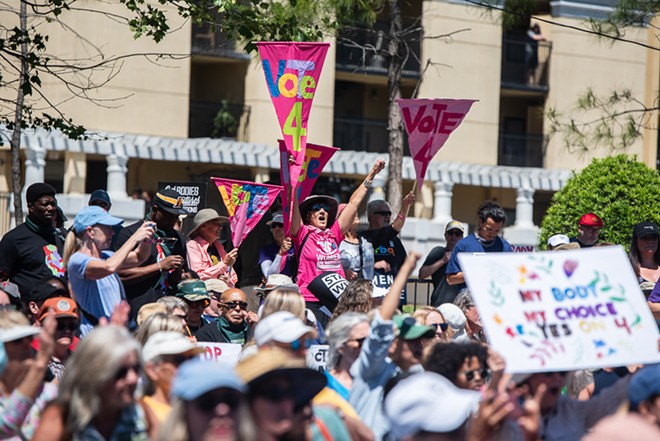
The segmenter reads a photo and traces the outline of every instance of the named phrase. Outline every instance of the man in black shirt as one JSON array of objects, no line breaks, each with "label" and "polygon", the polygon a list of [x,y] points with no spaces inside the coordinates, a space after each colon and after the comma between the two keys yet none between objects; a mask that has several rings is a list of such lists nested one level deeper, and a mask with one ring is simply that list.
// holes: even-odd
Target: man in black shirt
[{"label": "man in black shirt", "polygon": [[[181,279],[183,271],[187,271],[186,259],[186,245],[184,237],[173,228],[179,216],[188,213],[184,210],[180,194],[172,189],[158,191],[154,197],[146,219],[157,224],[156,241],[152,244],[150,256],[138,267],[119,271],[118,273],[124,285],[127,299],[131,307],[131,317],[135,317],[141,306],[147,303],[154,302],[164,295],[175,295],[177,285]],[[123,228],[120,232],[114,245],[115,250],[119,249],[144,222],[141,220],[131,225]]]},{"label": "man in black shirt", "polygon": [[25,222],[8,232],[0,242],[0,278],[15,283],[23,296],[27,295],[32,287],[45,278],[54,276],[63,277],[65,272],[62,260],[63,242],[57,234],[53,224],[57,209],[54,188],[46,183],[34,183],[26,190],[26,197],[28,212]]},{"label": "man in black shirt", "polygon": [[460,286],[456,285],[449,285],[446,280],[445,273],[453,249],[456,244],[464,235],[463,225],[459,221],[453,220],[446,225],[445,232],[446,247],[440,246],[434,248],[430,252],[419,271],[419,279],[425,279],[431,276],[433,282],[434,288],[431,298],[431,305],[437,307],[444,303],[452,303],[460,290]]},{"label": "man in black shirt", "polygon": [[[407,256],[406,250],[398,236],[403,227],[410,208],[415,202],[415,194],[411,192],[404,197],[401,209],[394,221],[390,222],[392,213],[389,204],[384,200],[375,200],[370,202],[367,207],[367,212],[369,224],[369,229],[358,233],[373,245],[375,262],[373,283],[375,287],[389,289],[396,275]],[[406,303],[406,291],[404,288],[400,301],[402,305]]]}]

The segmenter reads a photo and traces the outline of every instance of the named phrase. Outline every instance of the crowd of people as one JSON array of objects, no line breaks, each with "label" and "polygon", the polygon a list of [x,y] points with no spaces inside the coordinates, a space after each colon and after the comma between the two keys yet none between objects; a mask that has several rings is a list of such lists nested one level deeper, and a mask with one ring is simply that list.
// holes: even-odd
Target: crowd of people
[{"label": "crowd of people", "polygon": [[[53,187],[45,183],[32,184],[26,191],[27,218],[0,241],[0,440],[255,440],[260,441],[425,440],[540,440],[631,439],[660,440],[660,365],[508,375],[506,362],[490,345],[458,259],[460,253],[510,253],[513,247],[501,237],[507,214],[496,202],[486,201],[477,209],[477,229],[469,235],[465,224],[454,220],[445,225],[445,246],[433,248],[426,258],[404,248],[399,236],[416,196],[407,193],[395,218],[388,203],[380,199],[367,203],[368,229],[360,231],[357,213],[384,162],[379,159],[345,204],[323,194],[294,200],[289,235],[284,229],[284,216],[276,211],[261,221],[271,230],[272,242],[259,245],[254,264],[261,270],[264,282],[252,290],[236,262],[244,251],[220,239],[229,219],[210,207],[198,211],[186,235],[181,231],[182,199],[175,190],[160,190],[151,198],[145,218],[129,226],[109,212],[113,204],[106,192],[98,189],[65,230]],[[654,315],[660,319],[660,232],[653,222],[641,222],[634,227],[629,259]],[[578,220],[578,236],[555,234],[546,242],[549,251],[609,245],[598,241],[604,222],[597,214],[587,213]],[[419,279],[432,278],[433,288],[429,305],[406,305],[406,284],[419,265]],[[241,352],[235,359],[221,355],[219,361],[205,355],[208,344],[224,344]],[[309,357],[311,347],[326,348],[323,369]]]}]

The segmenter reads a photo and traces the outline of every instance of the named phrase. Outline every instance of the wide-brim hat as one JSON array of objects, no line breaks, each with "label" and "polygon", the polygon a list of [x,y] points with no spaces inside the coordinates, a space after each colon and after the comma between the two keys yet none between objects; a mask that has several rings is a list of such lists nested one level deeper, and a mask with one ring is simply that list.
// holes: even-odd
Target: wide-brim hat
[{"label": "wide-brim hat", "polygon": [[281,376],[289,379],[292,389],[295,407],[299,408],[308,403],[326,386],[327,382],[325,375],[319,371],[306,367],[305,360],[293,357],[290,353],[278,348],[262,348],[254,355],[241,360],[236,367],[237,374],[247,384],[249,389],[258,395],[259,388],[273,377]]},{"label": "wide-brim hat", "polygon": [[284,223],[284,219],[283,214],[279,213],[277,213],[273,215],[272,219],[267,222],[266,223],[267,226],[271,226],[274,223],[278,223],[282,224]]},{"label": "wide-brim hat", "polygon": [[311,207],[316,203],[324,203],[328,205],[329,209],[327,227],[330,227],[334,222],[337,216],[338,206],[337,200],[330,196],[324,195],[314,195],[306,197],[304,201],[299,204],[299,209],[303,223],[307,214],[311,211]]},{"label": "wide-brim hat", "polygon": [[217,211],[211,208],[207,208],[199,210],[193,219],[193,226],[191,230],[188,234],[188,238],[192,238],[199,228],[206,223],[216,220],[220,220],[223,224],[229,222],[229,218],[225,216],[221,216]]}]

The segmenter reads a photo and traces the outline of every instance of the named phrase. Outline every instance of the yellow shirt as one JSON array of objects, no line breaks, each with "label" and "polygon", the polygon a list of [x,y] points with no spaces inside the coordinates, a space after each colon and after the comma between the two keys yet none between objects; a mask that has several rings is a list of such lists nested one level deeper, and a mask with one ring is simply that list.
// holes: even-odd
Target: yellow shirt
[{"label": "yellow shirt", "polygon": [[162,403],[155,400],[149,396],[145,396],[143,399],[144,404],[150,408],[154,413],[159,423],[163,423],[169,414],[171,410],[171,405]]}]

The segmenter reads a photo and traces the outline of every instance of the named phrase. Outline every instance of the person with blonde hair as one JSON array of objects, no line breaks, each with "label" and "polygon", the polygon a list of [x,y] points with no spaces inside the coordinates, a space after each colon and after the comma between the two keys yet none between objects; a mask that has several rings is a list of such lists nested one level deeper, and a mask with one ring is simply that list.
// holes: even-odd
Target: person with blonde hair
[{"label": "person with blonde hair", "polygon": [[121,439],[144,440],[154,437],[155,422],[135,400],[134,395],[142,368],[139,343],[123,328],[110,325],[95,329],[81,341],[68,363],[59,391],[58,397],[44,411],[41,423],[36,432],[33,441],[70,439],[79,440],[117,440]]},{"label": "person with blonde hair", "polygon": [[306,320],[306,309],[305,301],[298,290],[294,287],[280,287],[271,291],[265,300],[260,311],[260,316],[262,319],[275,312],[280,311],[287,311],[304,321]]},{"label": "person with blonde hair", "polygon": [[190,337],[190,336],[180,318],[169,314],[156,313],[148,317],[136,332],[135,331],[134,337],[142,346],[146,343],[150,336],[157,332],[166,331],[177,332]]},{"label": "person with blonde hair", "polygon": [[453,330],[450,328],[443,315],[437,308],[430,306],[425,306],[413,312],[413,317],[421,324],[434,328],[436,332],[435,338],[428,341],[432,343],[439,341],[450,342],[453,335]]},{"label": "person with blonde hair", "polygon": [[118,270],[137,266],[149,256],[151,241],[155,232],[155,223],[145,221],[138,230],[115,252],[109,251],[115,234],[119,230],[123,220],[112,216],[99,206],[88,206],[79,211],[74,220],[73,229],[68,233],[64,248],[63,262],[67,268],[71,289],[79,306],[82,319],[80,329],[81,335],[86,335],[103,317],[109,318],[117,305],[126,297],[122,283],[117,274]]}]

